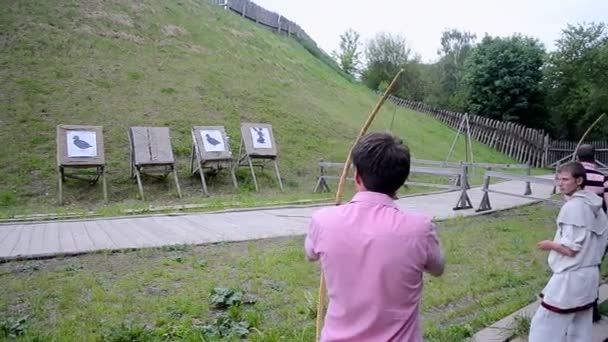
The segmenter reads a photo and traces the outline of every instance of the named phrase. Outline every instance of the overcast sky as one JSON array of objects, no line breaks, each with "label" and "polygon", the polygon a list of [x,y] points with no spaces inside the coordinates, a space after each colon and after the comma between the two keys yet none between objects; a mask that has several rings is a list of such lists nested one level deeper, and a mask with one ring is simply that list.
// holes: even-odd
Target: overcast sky
[{"label": "overcast sky", "polygon": [[553,49],[554,43],[567,23],[575,23],[608,21],[608,0],[500,0],[420,0],[416,1],[380,0],[351,1],[341,0],[252,0],[268,10],[274,11],[297,23],[328,53],[338,49],[340,34],[350,27],[360,32],[364,42],[379,32],[400,33],[406,37],[411,48],[420,55],[425,62],[436,60],[442,31],[447,28],[453,28],[477,33],[478,39],[486,33],[495,36],[507,36],[517,32],[540,39],[549,50]]}]

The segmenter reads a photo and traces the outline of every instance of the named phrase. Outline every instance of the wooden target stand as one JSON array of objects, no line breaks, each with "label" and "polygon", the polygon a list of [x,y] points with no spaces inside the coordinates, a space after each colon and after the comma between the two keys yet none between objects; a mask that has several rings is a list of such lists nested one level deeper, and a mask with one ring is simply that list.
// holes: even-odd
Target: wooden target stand
[{"label": "wooden target stand", "polygon": [[191,175],[198,173],[201,179],[202,189],[205,196],[209,196],[205,174],[216,174],[222,170],[229,170],[234,187],[238,188],[235,172],[234,163],[229,145],[229,139],[226,133],[224,126],[194,126],[191,131],[193,141],[191,157]]},{"label": "wooden target stand", "polygon": [[278,156],[277,149],[272,129],[272,125],[268,124],[250,123],[241,123],[241,142],[239,150],[239,155],[237,167],[249,167],[256,191],[259,191],[259,187],[255,173],[254,167],[260,167],[262,170],[270,162],[274,163],[274,168],[279,186],[282,192],[284,190],[278,166]]},{"label": "wooden target stand", "polygon": [[[105,169],[105,161],[103,137],[103,130],[101,126],[67,125],[57,125],[57,148],[58,198],[59,204],[63,206],[63,184],[67,178],[77,179],[89,182],[93,186],[101,178],[104,203],[108,204],[108,199]],[[84,174],[79,172],[71,173],[66,172],[66,169],[74,169],[78,171],[85,169],[94,169],[94,174]]]},{"label": "wooden target stand", "polygon": [[170,138],[170,132],[168,127],[130,127],[128,136],[130,149],[130,174],[131,178],[136,178],[141,200],[145,200],[142,182],[142,175],[164,179],[172,172],[176,189],[179,198],[182,198],[182,196],[176,169],[176,164],[173,153]]}]

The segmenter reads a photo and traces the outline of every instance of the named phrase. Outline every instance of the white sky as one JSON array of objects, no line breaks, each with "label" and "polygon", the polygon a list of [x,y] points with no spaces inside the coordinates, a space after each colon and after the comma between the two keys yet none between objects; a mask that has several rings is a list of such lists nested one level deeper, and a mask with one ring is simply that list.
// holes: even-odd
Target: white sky
[{"label": "white sky", "polygon": [[508,36],[517,32],[540,39],[549,50],[553,49],[555,41],[567,24],[608,21],[608,0],[499,0],[421,0],[415,1],[399,0],[324,0],[252,0],[263,7],[280,14],[297,23],[328,53],[338,49],[339,35],[350,27],[361,33],[363,43],[380,31],[403,34],[407,39],[411,48],[427,62],[436,60],[442,31],[447,28],[454,28],[469,31],[477,34],[478,40],[486,33],[495,36]]}]

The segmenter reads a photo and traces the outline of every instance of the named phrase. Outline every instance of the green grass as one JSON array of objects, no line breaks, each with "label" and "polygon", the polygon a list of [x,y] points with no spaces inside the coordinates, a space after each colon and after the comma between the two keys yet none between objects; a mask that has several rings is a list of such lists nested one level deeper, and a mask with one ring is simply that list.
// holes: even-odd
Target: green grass
[{"label": "green grass", "polygon": [[[304,261],[302,236],[237,243],[200,246],[178,246],[112,254],[100,253],[74,257],[35,261],[11,262],[0,265],[0,322],[16,322],[25,316],[25,333],[20,340],[98,340],[112,332],[122,336],[138,335],[150,340],[164,340],[169,334],[176,340],[196,340],[202,325],[215,323],[218,318],[226,315],[234,322],[245,322],[252,328],[248,338],[252,341],[310,341],[314,340],[316,303],[319,272],[318,264]],[[536,249],[536,242],[553,237],[556,208],[536,205],[490,215],[439,222],[439,233],[446,253],[447,263],[446,272],[442,278],[425,277],[425,283],[422,311],[425,338],[429,341],[459,341],[533,301],[548,279],[549,273],[545,253]],[[241,291],[245,298],[255,299],[255,303],[219,310],[213,308],[211,293],[216,287]]]},{"label": "green grass", "polygon": [[[314,184],[318,160],[344,160],[348,148],[378,97],[362,85],[345,78],[294,40],[271,32],[205,1],[184,0],[135,2],[126,0],[88,1],[65,0],[50,2],[26,0],[4,4],[0,16],[0,79],[0,146],[0,214],[5,217],[20,213],[57,211],[55,126],[59,124],[103,125],[111,204],[123,208],[141,207],[135,182],[129,178],[127,128],[134,125],[169,126],[184,198],[177,201],[171,182],[144,180],[147,205],[185,204],[212,201],[202,197],[198,178],[190,176],[188,162],[191,145],[190,128],[194,125],[224,125],[231,138],[231,146],[235,154],[238,150],[241,122],[267,122],[273,125],[280,155],[280,165],[288,194],[307,198]],[[424,114],[403,109],[386,102],[372,128],[373,132],[389,130],[392,115],[396,116],[392,131],[405,139],[415,158],[443,160],[456,132]],[[233,197],[274,198],[279,195],[273,175],[267,171],[260,175],[261,192],[255,195],[250,177],[244,168],[238,174],[240,189],[234,192],[225,173],[210,181],[210,192],[229,202]],[[99,210],[103,206],[100,187],[68,180],[65,192],[66,210]],[[514,162],[508,158],[476,142],[473,147],[476,161],[493,162]],[[452,160],[464,159],[464,142],[461,138]]]}]

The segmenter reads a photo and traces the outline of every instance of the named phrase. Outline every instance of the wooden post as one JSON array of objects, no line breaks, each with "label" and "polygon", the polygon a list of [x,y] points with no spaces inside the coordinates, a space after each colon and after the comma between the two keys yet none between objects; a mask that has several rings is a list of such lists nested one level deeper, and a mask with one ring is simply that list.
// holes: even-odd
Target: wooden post
[{"label": "wooden post", "polygon": [[136,178],[139,191],[140,195],[140,198],[142,201],[146,201],[145,200],[143,189],[140,172],[139,167],[135,166],[135,170],[134,170]]},{"label": "wooden post", "polygon": [[[529,181],[526,181],[526,187],[524,193],[524,195],[531,195],[532,193],[531,186]],[[529,163],[527,163],[526,174],[526,176],[531,176],[531,168]]]},{"label": "wooden post", "polygon": [[284,191],[284,189],[280,174],[279,169],[276,158],[273,161],[276,174],[277,178],[281,191]]},{"label": "wooden post", "polygon": [[238,189],[238,185],[236,176],[235,172],[235,168],[232,164],[230,167],[230,171],[233,184],[235,189]]},{"label": "wooden post", "polygon": [[107,184],[106,179],[105,166],[102,166],[101,169],[102,185],[104,201],[105,204],[108,204],[108,199]]},{"label": "wooden post", "polygon": [[484,177],[484,183],[482,189],[482,190],[484,192],[479,208],[475,211],[478,212],[490,210],[492,209],[490,202],[489,195],[490,176],[486,175]]},{"label": "wooden post", "polygon": [[181,200],[182,196],[181,189],[179,183],[177,173],[177,171],[174,165],[171,165],[171,167],[175,183],[177,192],[178,194],[178,196]]},{"label": "wooden post", "polygon": [[251,159],[249,155],[247,155],[247,158],[249,166],[253,180],[256,192],[260,190],[259,189],[257,181],[254,170],[253,164]]},{"label": "wooden post", "polygon": [[458,210],[474,208],[473,207],[469,197],[467,193],[468,185],[468,174],[467,170],[468,166],[465,164],[461,164],[460,185],[460,195],[456,205],[452,210]]},{"label": "wooden post", "polygon": [[199,175],[200,175],[203,192],[205,196],[209,196],[209,194],[205,179],[204,172],[202,166],[199,166]]},{"label": "wooden post", "polygon": [[58,168],[58,191],[59,189],[58,195],[59,205],[63,205],[63,169],[60,165]]}]

